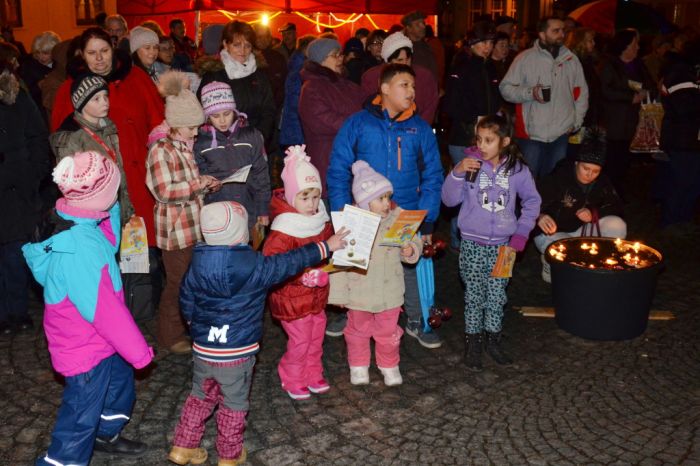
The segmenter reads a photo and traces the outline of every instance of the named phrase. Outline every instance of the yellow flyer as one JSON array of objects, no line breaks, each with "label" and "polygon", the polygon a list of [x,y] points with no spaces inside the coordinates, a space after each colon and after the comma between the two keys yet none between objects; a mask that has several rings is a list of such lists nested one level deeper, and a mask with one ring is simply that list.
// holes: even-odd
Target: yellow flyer
[{"label": "yellow flyer", "polygon": [[143,217],[132,216],[130,220],[122,227],[122,235],[120,247],[120,261],[119,265],[122,273],[149,273],[149,265],[148,246],[146,229]]},{"label": "yellow flyer", "polygon": [[512,273],[516,258],[516,251],[512,247],[505,245],[499,247],[497,259],[491,274],[492,277],[497,278],[512,278]]},{"label": "yellow flyer", "polygon": [[380,243],[383,246],[401,246],[413,238],[427,214],[427,210],[402,210],[396,219],[382,239]]}]

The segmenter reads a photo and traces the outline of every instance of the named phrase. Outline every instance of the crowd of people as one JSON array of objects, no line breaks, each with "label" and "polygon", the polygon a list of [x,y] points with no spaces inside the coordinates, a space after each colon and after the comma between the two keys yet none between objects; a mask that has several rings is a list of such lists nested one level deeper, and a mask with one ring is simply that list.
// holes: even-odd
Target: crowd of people
[{"label": "crowd of people", "polygon": [[[652,39],[646,56],[639,53],[648,38],[629,28],[604,38],[570,20],[543,17],[534,31],[519,31],[512,17],[479,20],[460,42],[448,47],[425,25],[425,14],[408,12],[391,31],[359,29],[344,45],[333,32],[298,37],[293,22],[280,27],[277,40],[268,27],[237,21],[205,27],[197,47],[179,18],[169,22],[169,35],[153,20],[129,29],[121,15],[101,16],[101,23],[66,41],[50,31],[35,36],[29,55],[13,38],[0,42],[0,184],[5,222],[0,237],[0,332],[8,334],[33,328],[27,304],[31,275],[43,288],[44,328],[54,369],[67,380],[49,448],[36,464],[88,464],[94,450],[140,455],[148,446],[120,435],[134,405],[134,371],[148,366],[155,357],[134,320],[157,317],[157,353],[193,354],[193,388],[183,407],[168,459],[177,464],[202,464],[209,454],[200,444],[207,420],[216,408],[218,465],[242,464],[247,457],[243,442],[250,387],[267,307],[289,338],[278,368],[281,389],[296,401],[332,390],[323,370],[323,337],[345,336],[351,384],[369,384],[373,339],[376,364],[387,386],[402,385],[399,347],[404,332],[429,349],[441,347],[441,336],[426,325],[422,250],[431,243],[440,212],[451,212],[450,247],[459,254],[459,274],[464,284],[465,365],[480,372],[484,353],[501,366],[514,362],[500,341],[508,278],[491,276],[500,252],[523,252],[530,238],[541,255],[557,239],[579,236],[593,224],[601,236],[625,238],[624,204],[628,196],[630,149],[643,103],[658,98],[664,109],[652,196],[662,204],[661,226],[692,222],[700,189],[700,37],[690,29]],[[379,216],[379,235],[389,230],[402,210],[425,210],[419,232],[397,248],[374,243],[367,271],[329,269],[329,254],[347,247],[349,230],[334,231],[329,216],[351,204]],[[122,227],[142,228],[149,266],[140,273],[122,273]],[[551,281],[548,264],[542,255],[542,280]]]}]

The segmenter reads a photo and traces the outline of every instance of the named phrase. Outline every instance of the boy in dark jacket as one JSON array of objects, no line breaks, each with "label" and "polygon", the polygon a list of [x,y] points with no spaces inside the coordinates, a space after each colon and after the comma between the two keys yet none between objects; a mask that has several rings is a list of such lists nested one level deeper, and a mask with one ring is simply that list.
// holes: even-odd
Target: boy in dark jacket
[{"label": "boy in dark jacket", "polygon": [[266,257],[248,247],[248,216],[243,206],[235,202],[218,202],[203,206],[201,213],[201,228],[206,244],[199,244],[195,247],[190,267],[183,280],[181,287],[180,304],[183,315],[191,327],[194,357],[193,388],[183,407],[168,459],[177,464],[201,464],[207,460],[207,451],[199,446],[205,427],[205,421],[220,402],[216,418],[218,431],[216,446],[219,458],[218,464],[229,466],[243,464],[246,459],[243,439],[253,367],[262,332],[264,305],[268,289],[326,258],[330,252],[344,247],[346,233],[340,232],[325,241],[311,243],[283,254]]}]

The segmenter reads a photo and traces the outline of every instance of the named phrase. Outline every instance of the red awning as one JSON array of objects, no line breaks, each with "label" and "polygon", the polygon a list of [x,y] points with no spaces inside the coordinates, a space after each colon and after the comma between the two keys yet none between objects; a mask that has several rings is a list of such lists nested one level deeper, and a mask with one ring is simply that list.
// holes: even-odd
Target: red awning
[{"label": "red awning", "polygon": [[219,10],[240,11],[296,11],[310,13],[320,12],[325,13],[356,13],[395,14],[404,13],[414,10],[420,10],[427,14],[437,14],[437,0],[332,0],[328,1],[314,0],[117,0],[117,8],[120,14],[134,16],[180,14],[195,11]]}]

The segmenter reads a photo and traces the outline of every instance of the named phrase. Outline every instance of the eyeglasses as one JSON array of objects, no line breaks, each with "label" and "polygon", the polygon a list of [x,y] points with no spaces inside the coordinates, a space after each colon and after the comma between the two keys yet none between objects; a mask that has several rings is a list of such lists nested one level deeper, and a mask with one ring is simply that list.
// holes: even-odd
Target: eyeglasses
[{"label": "eyeglasses", "polygon": [[369,46],[375,46],[379,45],[379,46],[383,45],[383,41],[374,41],[370,43],[369,42]]}]

